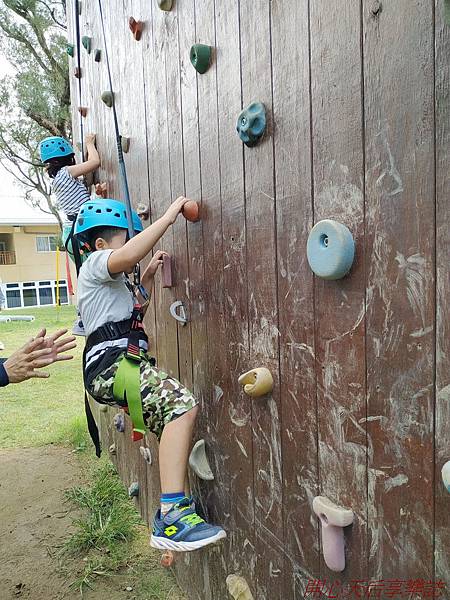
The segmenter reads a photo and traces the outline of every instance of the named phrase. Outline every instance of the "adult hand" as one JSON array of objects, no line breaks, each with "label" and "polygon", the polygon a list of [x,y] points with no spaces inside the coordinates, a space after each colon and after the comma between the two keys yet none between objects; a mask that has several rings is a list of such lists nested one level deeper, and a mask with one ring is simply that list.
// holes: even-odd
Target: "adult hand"
[{"label": "adult hand", "polygon": [[37,370],[56,362],[63,360],[69,360],[74,357],[63,353],[75,347],[76,345],[74,336],[62,337],[67,333],[67,329],[59,330],[50,336],[46,337],[46,330],[42,328],[37,337],[31,339],[26,344],[7,359],[3,364],[8,376],[10,383],[18,383],[33,378],[45,378],[49,377],[49,373]]}]

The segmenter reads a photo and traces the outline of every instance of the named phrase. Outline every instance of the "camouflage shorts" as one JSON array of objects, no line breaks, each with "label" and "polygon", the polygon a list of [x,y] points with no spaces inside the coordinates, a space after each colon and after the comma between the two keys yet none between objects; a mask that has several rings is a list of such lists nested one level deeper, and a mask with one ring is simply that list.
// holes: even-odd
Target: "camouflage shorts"
[{"label": "camouflage shorts", "polygon": [[[164,426],[196,406],[198,402],[191,392],[178,381],[154,366],[148,359],[143,357],[140,364],[141,395],[144,420],[148,428],[159,437],[161,436]],[[122,357],[121,355],[114,363],[94,378],[88,391],[94,397],[108,404],[116,404],[113,395],[113,386],[115,374]]]}]

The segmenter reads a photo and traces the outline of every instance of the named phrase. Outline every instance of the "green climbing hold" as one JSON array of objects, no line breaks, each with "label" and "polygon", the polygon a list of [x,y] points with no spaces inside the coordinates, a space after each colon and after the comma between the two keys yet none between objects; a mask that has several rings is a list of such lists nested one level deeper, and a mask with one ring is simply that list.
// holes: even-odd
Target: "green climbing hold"
[{"label": "green climbing hold", "polygon": [[72,44],[67,44],[66,51],[69,56],[74,57],[75,50],[75,46]]},{"label": "green climbing hold", "polygon": [[101,60],[101,51],[100,49],[96,49],[94,52],[94,61],[96,62],[100,62]]},{"label": "green climbing hold", "polygon": [[171,11],[173,4],[173,0],[158,0],[158,4],[161,10],[167,11]]},{"label": "green climbing hold", "polygon": [[196,44],[192,46],[190,53],[190,58],[191,62],[194,67],[200,74],[204,74],[208,69],[210,63],[211,57],[211,47],[206,45],[200,44]]},{"label": "green climbing hold", "polygon": [[82,44],[83,46],[86,50],[89,55],[91,52],[92,42],[92,38],[88,36],[83,36],[82,39]]},{"label": "green climbing hold", "polygon": [[106,91],[102,93],[101,98],[104,103],[110,108],[113,106],[114,101],[114,97],[113,92],[109,91]]}]

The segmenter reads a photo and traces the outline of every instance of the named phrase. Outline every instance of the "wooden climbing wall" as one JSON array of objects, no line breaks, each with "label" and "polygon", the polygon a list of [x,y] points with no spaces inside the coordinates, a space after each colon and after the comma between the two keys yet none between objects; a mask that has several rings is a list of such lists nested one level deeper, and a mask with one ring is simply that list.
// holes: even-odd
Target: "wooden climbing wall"
[{"label": "wooden climbing wall", "polygon": [[[449,239],[448,185],[450,136],[448,60],[450,27],[444,23],[443,0],[337,0],[176,0],[172,12],[161,11],[156,0],[103,1],[120,131],[132,141],[126,161],[133,203],[150,211],[146,225],[163,214],[172,199],[184,194],[201,202],[202,222],[189,225],[181,218],[158,244],[175,258],[175,287],[163,290],[158,282],[147,324],[158,363],[194,390],[203,407],[196,438],[205,438],[215,482],[192,481],[204,512],[228,531],[226,544],[182,557],[175,566],[180,583],[192,600],[224,600],[228,595],[225,577],[234,573],[247,580],[255,600],[298,600],[309,592],[311,579],[329,582],[314,597],[339,597],[339,582],[392,580],[444,582],[448,589],[435,597],[450,598],[450,499],[441,482],[440,468],[450,458]],[[110,197],[121,198],[112,116],[99,97],[108,86],[98,0],[82,0],[81,34],[93,37],[93,48],[103,49],[99,64],[82,48],[81,100],[78,96],[78,80],[71,76],[75,142],[79,137],[79,105],[88,107],[83,130],[95,132],[103,164],[98,177],[108,182]],[[348,225],[356,241],[356,260],[348,277],[332,282],[314,278],[306,259],[306,241],[313,224],[328,217]],[[113,432],[112,414],[97,411],[105,448],[116,441],[115,461],[126,484],[138,478],[146,491],[138,501],[145,520],[152,517],[158,498],[157,443],[149,437],[153,466],[147,466],[127,435]],[[312,512],[312,499],[319,494],[355,511],[355,522],[346,532],[347,568],[342,574],[329,571],[322,557],[319,526]],[[235,132],[239,111],[254,100],[265,103],[269,128],[260,146],[246,149]],[[272,396],[250,400],[237,383],[238,375],[255,366],[269,367],[276,382]],[[212,65],[205,75],[197,75],[188,58],[193,42],[214,46]],[[190,322],[183,328],[168,313],[173,300],[187,304]],[[127,25],[130,16],[145,22],[142,40],[135,41]],[[69,38],[74,38],[74,13],[71,1]],[[408,598],[424,598],[419,586]]]}]

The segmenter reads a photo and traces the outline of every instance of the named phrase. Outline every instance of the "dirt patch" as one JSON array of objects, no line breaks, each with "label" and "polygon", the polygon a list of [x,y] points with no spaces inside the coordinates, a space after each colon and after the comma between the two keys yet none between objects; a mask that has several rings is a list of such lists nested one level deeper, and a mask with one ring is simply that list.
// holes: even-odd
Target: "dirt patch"
[{"label": "dirt patch", "polygon": [[[0,600],[79,600],[81,594],[69,586],[75,576],[65,574],[59,562],[58,549],[67,538],[72,528],[71,524],[77,513],[64,498],[64,491],[80,482],[80,469],[76,458],[67,448],[49,447],[32,449],[0,450],[0,546],[1,550],[0,571]],[[94,590],[87,590],[82,598],[101,600],[133,599],[133,594],[124,590],[127,585],[126,577],[118,577],[99,579]],[[75,572],[76,564],[69,564],[65,561],[66,572]]]}]

